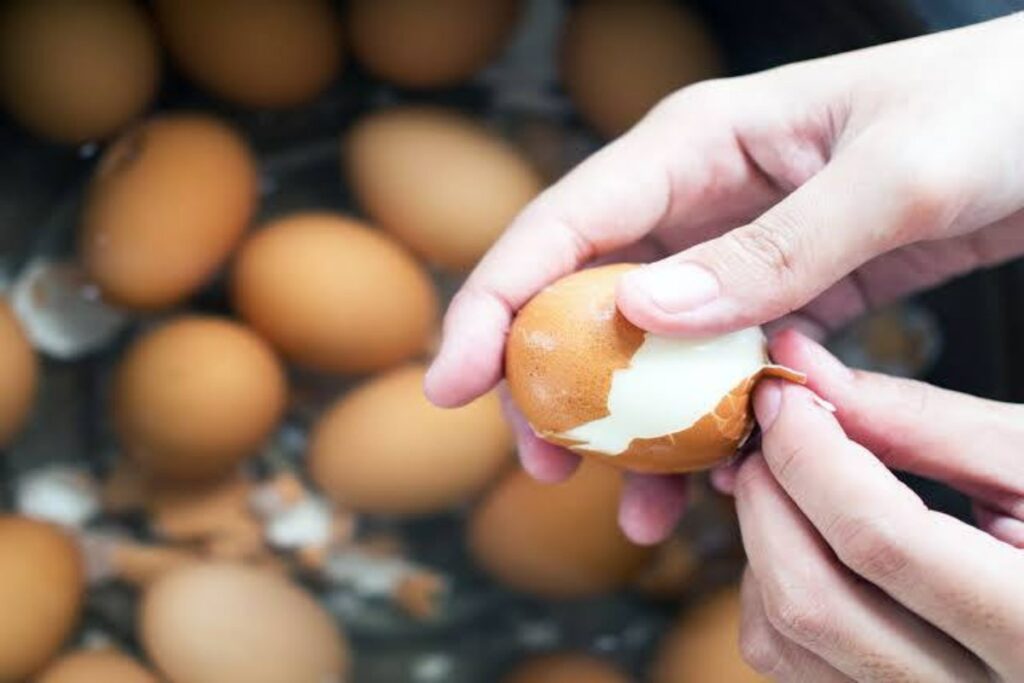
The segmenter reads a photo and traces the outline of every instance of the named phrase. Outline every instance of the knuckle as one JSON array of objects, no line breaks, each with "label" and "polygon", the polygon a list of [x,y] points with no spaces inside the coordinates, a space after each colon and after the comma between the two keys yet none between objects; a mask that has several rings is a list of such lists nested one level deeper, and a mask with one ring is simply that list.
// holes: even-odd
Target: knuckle
[{"label": "knuckle", "polygon": [[751,264],[777,277],[790,278],[793,274],[796,267],[796,236],[798,232],[782,214],[777,215],[766,215],[747,225],[727,233],[727,238],[732,240],[733,245],[745,264]]},{"label": "knuckle", "polygon": [[840,561],[856,573],[870,581],[877,582],[885,581],[902,572],[907,566],[909,559],[904,539],[891,521],[878,517],[854,518],[838,522],[835,526],[835,548]]},{"label": "knuckle", "polygon": [[809,590],[792,587],[776,587],[765,592],[765,610],[769,623],[780,633],[791,640],[806,646],[826,639],[832,628],[826,606],[822,600]]}]

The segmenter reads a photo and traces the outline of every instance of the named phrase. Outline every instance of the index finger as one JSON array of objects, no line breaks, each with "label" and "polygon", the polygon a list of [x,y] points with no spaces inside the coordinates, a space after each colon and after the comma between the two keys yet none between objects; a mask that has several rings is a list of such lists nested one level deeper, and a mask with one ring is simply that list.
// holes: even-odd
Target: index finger
[{"label": "index finger", "polygon": [[656,110],[630,132],[596,153],[528,205],[484,257],[452,301],[445,318],[442,346],[426,378],[427,397],[440,406],[458,406],[489,390],[499,381],[505,337],[515,312],[544,287],[595,258],[635,242],[662,224],[671,223],[692,210],[712,186],[719,202],[724,191],[753,181],[746,160],[729,127],[718,121],[699,121],[710,115],[667,106],[665,113]]},{"label": "index finger", "polygon": [[1014,639],[1024,628],[1024,609],[1017,586],[1024,562],[1017,550],[952,518],[930,510],[872,454],[847,438],[834,416],[817,403],[813,394],[803,387],[764,382],[755,393],[755,410],[763,428],[762,451],[773,475],[846,566],[937,627],[951,635],[998,670],[1011,670],[1020,664]]}]

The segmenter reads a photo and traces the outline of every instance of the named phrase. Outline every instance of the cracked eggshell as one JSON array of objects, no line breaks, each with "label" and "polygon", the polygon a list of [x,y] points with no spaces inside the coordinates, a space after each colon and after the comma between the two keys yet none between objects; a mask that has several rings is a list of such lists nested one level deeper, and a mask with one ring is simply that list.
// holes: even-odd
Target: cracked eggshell
[{"label": "cracked eggshell", "polygon": [[0,447],[6,446],[17,434],[24,425],[30,414],[36,394],[39,370],[37,357],[19,321],[5,299],[0,296],[0,376],[3,382],[3,389],[0,393]]},{"label": "cracked eggshell", "polygon": [[555,485],[540,483],[521,470],[514,470],[501,479],[473,511],[467,531],[469,548],[476,562],[492,577],[515,590],[550,599],[577,599],[608,593],[623,587],[635,578],[651,559],[653,549],[632,544],[618,526],[618,507],[622,486],[622,472],[596,462],[586,461],[568,481]]},{"label": "cracked eggshell", "polygon": [[272,571],[233,564],[213,562],[187,566],[161,577],[145,592],[140,611],[140,639],[147,654],[168,680],[178,683],[222,683],[229,680],[250,683],[343,683],[348,679],[349,651],[346,639],[331,616],[302,588]]},{"label": "cracked eggshell", "polygon": [[65,655],[51,664],[36,681],[36,683],[95,683],[99,681],[106,683],[158,683],[156,676],[147,670],[133,658],[109,648],[91,650],[79,650]]},{"label": "cracked eggshell", "polygon": [[573,273],[542,291],[519,312],[510,330],[506,351],[505,373],[511,396],[537,434],[543,439],[624,469],[652,473],[676,473],[708,468],[733,455],[755,426],[749,398],[757,381],[766,374],[802,382],[800,374],[769,363],[762,331],[754,328],[707,340],[683,340],[651,335],[631,324],[616,308],[615,291],[618,278],[636,265],[616,264]]}]

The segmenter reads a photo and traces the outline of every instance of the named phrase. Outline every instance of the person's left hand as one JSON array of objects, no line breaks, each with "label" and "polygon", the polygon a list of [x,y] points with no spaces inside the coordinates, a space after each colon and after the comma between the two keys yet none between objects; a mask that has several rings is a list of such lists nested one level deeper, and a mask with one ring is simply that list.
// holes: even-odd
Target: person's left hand
[{"label": "person's left hand", "polygon": [[[743,588],[744,608],[741,649],[747,662],[764,674],[783,681],[1024,681],[1024,428],[1024,407],[983,400],[918,383],[848,370],[816,344],[795,333],[783,333],[772,345],[774,359],[808,373],[809,388],[768,380],[755,390],[755,409],[764,433],[760,450],[737,467],[716,473],[718,487],[734,491],[749,565]],[[928,508],[886,465],[947,482],[973,497],[982,530]],[[833,415],[816,395],[834,404]]]}]

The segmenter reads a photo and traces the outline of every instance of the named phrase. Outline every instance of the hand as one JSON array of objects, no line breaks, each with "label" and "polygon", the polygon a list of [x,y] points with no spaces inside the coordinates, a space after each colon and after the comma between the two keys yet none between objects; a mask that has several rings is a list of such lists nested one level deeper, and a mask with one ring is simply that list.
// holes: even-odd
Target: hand
[{"label": "hand", "polygon": [[[594,260],[661,260],[622,279],[618,307],[634,324],[663,335],[716,333],[767,322],[796,311],[787,321],[821,335],[871,307],[1024,251],[1024,13],[968,28],[789,66],[750,76],[697,84],[668,97],[635,128],[579,166],[528,206],[473,272],[447,312],[443,345],[425,382],[429,398],[443,407],[465,403],[499,383],[505,335],[515,311],[548,283]],[[679,481],[634,477],[621,510],[624,529],[636,540],[653,542],[668,532],[682,507]],[[518,429],[523,465],[540,479],[557,480],[571,473],[576,457],[537,441],[529,429]],[[642,487],[660,491],[656,496],[632,495]]]},{"label": "hand", "polygon": [[[755,409],[763,430],[762,451],[746,460],[732,478],[728,469],[715,477],[727,488],[734,488],[743,539],[750,563],[743,585],[744,616],[740,647],[749,663],[763,673],[783,681],[902,681],[955,682],[1024,680],[1024,596],[1020,586],[1024,563],[1024,407],[987,401],[911,382],[847,370],[819,346],[797,334],[786,333],[772,344],[776,358],[809,374],[809,388],[766,381],[755,392]],[[920,499],[891,473],[889,467],[937,478],[974,496],[986,532],[926,508]],[[836,405],[835,415],[823,408],[815,393]]]}]

